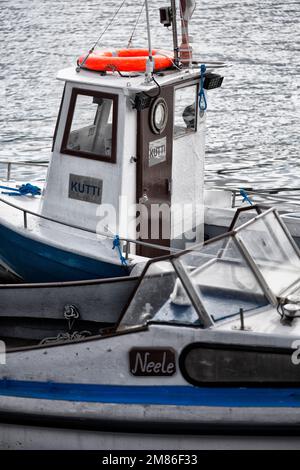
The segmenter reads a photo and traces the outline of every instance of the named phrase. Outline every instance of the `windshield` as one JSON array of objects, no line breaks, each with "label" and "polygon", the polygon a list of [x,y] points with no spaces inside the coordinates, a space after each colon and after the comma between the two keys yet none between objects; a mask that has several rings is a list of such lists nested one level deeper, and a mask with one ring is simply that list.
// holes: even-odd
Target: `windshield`
[{"label": "windshield", "polygon": [[250,312],[275,302],[278,295],[300,280],[300,258],[297,250],[274,211],[269,210],[232,232],[193,249],[168,258],[163,261],[151,261],[128,308],[120,322],[119,329],[135,326],[146,325],[149,321],[186,324],[201,327],[210,325],[211,319],[215,322],[237,315],[241,312]]},{"label": "windshield", "polygon": [[279,221],[275,212],[269,210],[252,223],[247,224],[243,227],[239,228],[237,238],[241,240],[250,254],[272,292],[278,297],[300,279],[300,258],[297,250]]},{"label": "windshield", "polygon": [[238,314],[242,308],[244,313],[258,307],[266,306],[268,302],[260,285],[240,250],[233,236],[228,236],[204,246],[199,249],[183,255],[178,258],[188,274],[197,294],[205,309],[215,321],[220,320]]},{"label": "windshield", "polygon": [[[125,314],[120,322],[119,329],[140,326],[144,325],[150,321],[186,324],[200,324],[200,319],[178,277],[171,262],[169,261],[157,261],[150,264],[139,285],[136,292],[127,309]],[[181,287],[180,294],[176,300],[174,297],[174,291],[179,286]]]}]

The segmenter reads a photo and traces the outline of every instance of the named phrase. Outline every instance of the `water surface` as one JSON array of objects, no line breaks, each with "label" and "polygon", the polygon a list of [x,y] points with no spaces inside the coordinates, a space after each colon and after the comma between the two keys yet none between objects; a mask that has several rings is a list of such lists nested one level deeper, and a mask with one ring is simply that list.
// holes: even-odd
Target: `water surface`
[{"label": "water surface", "polygon": [[[209,93],[206,171],[206,184],[235,185],[262,187],[287,186],[300,187],[299,150],[300,66],[299,62],[300,40],[300,1],[262,0],[235,1],[219,0],[198,0],[190,28],[195,54],[203,60],[222,60],[228,64],[223,87]],[[1,65],[0,70],[0,160],[49,160],[53,133],[62,91],[62,83],[55,81],[57,70],[75,65],[77,55],[88,50],[121,2],[104,0],[0,0]],[[101,42],[100,47],[126,47],[142,2],[128,0],[110,29]],[[171,33],[159,24],[158,8],[168,3],[155,0],[150,2],[154,46],[171,48]],[[144,13],[131,45],[138,47],[146,46]],[[28,178],[37,178],[40,174],[38,170],[27,169]]]}]

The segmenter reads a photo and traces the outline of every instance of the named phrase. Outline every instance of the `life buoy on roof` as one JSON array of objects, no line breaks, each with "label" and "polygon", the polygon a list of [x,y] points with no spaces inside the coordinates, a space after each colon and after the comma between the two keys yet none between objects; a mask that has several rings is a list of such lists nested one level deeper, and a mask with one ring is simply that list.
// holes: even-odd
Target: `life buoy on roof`
[{"label": "life buoy on roof", "polygon": [[[83,68],[94,71],[109,71],[132,72],[144,72],[146,69],[146,64],[148,59],[149,51],[146,49],[122,49],[114,51],[106,50],[91,53],[85,61],[85,56],[81,56],[78,61],[78,65],[81,65],[84,61]],[[154,65],[154,71],[170,68],[173,64],[173,57],[171,52],[160,50],[152,50]]]}]

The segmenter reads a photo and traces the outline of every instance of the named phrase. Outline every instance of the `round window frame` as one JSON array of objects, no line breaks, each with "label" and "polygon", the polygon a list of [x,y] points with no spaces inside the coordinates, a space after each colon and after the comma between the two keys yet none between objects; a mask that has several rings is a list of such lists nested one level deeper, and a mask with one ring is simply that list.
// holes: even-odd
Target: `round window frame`
[{"label": "round window frame", "polygon": [[[166,127],[168,122],[168,117],[169,113],[168,110],[168,106],[164,98],[160,97],[158,97],[153,103],[150,109],[150,116],[149,114],[150,122],[150,126],[152,131],[156,134],[162,134]],[[155,122],[155,114],[157,109],[159,105],[162,105],[164,109],[164,118],[160,127]]]}]

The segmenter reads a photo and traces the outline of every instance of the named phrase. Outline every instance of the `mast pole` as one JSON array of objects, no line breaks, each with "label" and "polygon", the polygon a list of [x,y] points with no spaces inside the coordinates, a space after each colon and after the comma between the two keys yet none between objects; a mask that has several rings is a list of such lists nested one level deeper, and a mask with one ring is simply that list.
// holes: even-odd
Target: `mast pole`
[{"label": "mast pole", "polygon": [[146,21],[147,25],[148,48],[149,53],[148,54],[148,59],[146,64],[145,81],[146,83],[150,83],[152,80],[152,76],[154,68],[153,57],[152,50],[151,35],[150,24],[149,9],[148,0],[145,0]]},{"label": "mast pole", "polygon": [[173,39],[174,59],[174,64],[179,67],[179,57],[178,38],[177,28],[176,11],[176,0],[171,0],[172,20],[172,27]]},{"label": "mast pole", "polygon": [[180,2],[181,30],[182,28],[182,42],[180,46],[180,60],[184,67],[191,66],[192,60],[192,48],[190,45],[189,34],[188,29],[189,21],[193,13],[195,6],[195,0],[179,0]]}]

